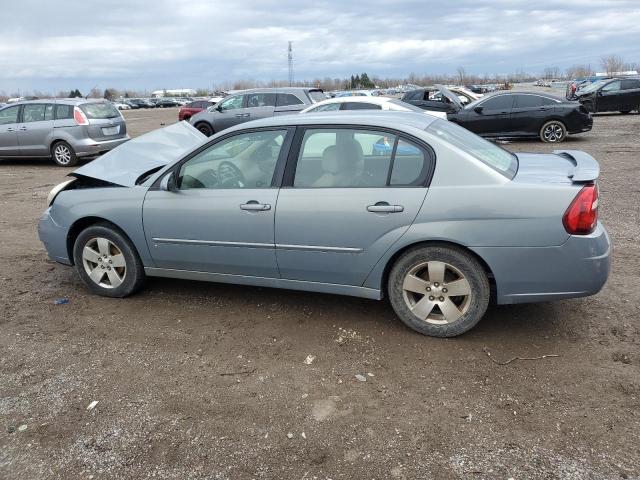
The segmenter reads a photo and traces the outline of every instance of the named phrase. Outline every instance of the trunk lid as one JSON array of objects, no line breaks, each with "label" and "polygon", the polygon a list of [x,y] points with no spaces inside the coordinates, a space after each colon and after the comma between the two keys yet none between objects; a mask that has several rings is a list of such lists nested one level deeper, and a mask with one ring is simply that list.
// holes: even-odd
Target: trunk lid
[{"label": "trunk lid", "polygon": [[463,108],[463,105],[458,96],[442,85],[436,84],[435,86],[441,94],[451,101],[454,106],[459,110]]},{"label": "trunk lid", "polygon": [[129,141],[119,146],[73,172],[71,176],[93,178],[126,187],[134,186],[137,179],[147,172],[174,162],[204,142],[207,138],[187,122],[179,122],[169,126],[153,131]]},{"label": "trunk lid", "polygon": [[551,154],[517,153],[518,163],[518,169],[514,181],[525,183],[553,183],[566,184],[595,182],[599,175],[599,164],[593,157],[584,152],[576,150],[556,150]]}]

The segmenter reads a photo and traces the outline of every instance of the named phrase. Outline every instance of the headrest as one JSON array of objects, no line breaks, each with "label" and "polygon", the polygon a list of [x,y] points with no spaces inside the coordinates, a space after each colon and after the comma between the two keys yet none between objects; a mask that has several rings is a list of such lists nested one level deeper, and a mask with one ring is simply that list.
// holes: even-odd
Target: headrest
[{"label": "headrest", "polygon": [[324,172],[335,174],[344,171],[355,170],[360,167],[363,160],[363,152],[360,143],[353,139],[350,139],[339,143],[339,145],[333,145],[328,147],[323,151],[322,160],[322,167]]}]

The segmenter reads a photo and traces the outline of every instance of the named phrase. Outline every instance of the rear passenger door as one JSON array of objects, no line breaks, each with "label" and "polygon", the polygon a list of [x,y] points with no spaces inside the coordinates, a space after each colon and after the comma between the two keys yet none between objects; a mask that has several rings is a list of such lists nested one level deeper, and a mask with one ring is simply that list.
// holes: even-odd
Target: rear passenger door
[{"label": "rear passenger door", "polygon": [[276,210],[275,231],[276,253],[280,274],[283,279],[358,286],[362,285],[371,269],[389,247],[402,236],[414,220],[424,200],[434,163],[433,150],[419,142],[389,130],[346,127],[299,128],[289,158]]},{"label": "rear passenger door", "polygon": [[22,120],[18,127],[18,140],[22,156],[47,156],[50,154],[49,147],[49,140],[52,134],[53,128],[53,114],[54,104],[49,104],[41,103],[35,104],[29,103],[23,105],[22,116]]},{"label": "rear passenger door", "polygon": [[529,134],[538,133],[542,125],[554,109],[553,105],[543,105],[543,97],[533,94],[522,94],[515,95],[514,104],[511,114],[510,121],[511,125],[510,130],[513,134]]},{"label": "rear passenger door", "polygon": [[276,93],[253,93],[246,95],[246,102],[248,117],[247,115],[246,120],[253,120],[272,117],[274,114],[276,98]]},{"label": "rear passenger door", "polygon": [[20,155],[20,151],[17,132],[18,132],[18,122],[21,105],[16,105],[0,109],[0,157],[18,156]]}]

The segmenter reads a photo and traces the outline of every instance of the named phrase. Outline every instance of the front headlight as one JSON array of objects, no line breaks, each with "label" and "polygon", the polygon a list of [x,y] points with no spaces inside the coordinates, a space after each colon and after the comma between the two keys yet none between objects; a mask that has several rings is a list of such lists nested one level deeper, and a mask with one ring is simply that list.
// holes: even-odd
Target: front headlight
[{"label": "front headlight", "polygon": [[51,206],[56,196],[68,186],[72,183],[77,180],[76,178],[72,178],[59,184],[54,187],[49,193],[47,199],[47,206]]}]

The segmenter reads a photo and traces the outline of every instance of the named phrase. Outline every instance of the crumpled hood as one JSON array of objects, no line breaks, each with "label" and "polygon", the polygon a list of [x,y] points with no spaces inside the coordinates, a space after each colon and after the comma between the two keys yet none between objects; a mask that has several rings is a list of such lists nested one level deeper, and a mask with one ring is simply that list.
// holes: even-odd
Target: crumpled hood
[{"label": "crumpled hood", "polygon": [[169,126],[158,129],[131,140],[121,145],[74,171],[70,176],[82,176],[98,179],[114,184],[127,187],[134,186],[137,179],[143,174],[155,168],[164,166],[177,160],[205,141],[206,137],[187,122],[179,122]]}]

